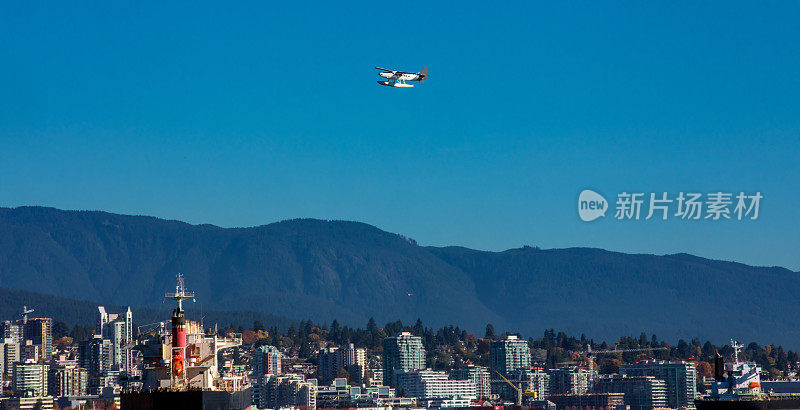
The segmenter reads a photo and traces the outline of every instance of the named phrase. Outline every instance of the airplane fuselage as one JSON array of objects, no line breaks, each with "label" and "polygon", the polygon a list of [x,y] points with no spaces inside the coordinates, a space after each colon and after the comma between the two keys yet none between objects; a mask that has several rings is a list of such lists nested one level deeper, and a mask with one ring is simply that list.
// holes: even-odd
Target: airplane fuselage
[{"label": "airplane fuselage", "polygon": [[377,73],[382,77],[396,81],[419,81],[421,75],[414,73],[410,73],[388,72]]},{"label": "airplane fuselage", "polygon": [[391,87],[410,88],[414,85],[405,83],[408,81],[413,81],[424,82],[427,78],[427,70],[424,66],[421,71],[417,73],[405,72],[377,67],[374,68],[383,71],[377,74],[388,81],[376,81],[382,85]]}]

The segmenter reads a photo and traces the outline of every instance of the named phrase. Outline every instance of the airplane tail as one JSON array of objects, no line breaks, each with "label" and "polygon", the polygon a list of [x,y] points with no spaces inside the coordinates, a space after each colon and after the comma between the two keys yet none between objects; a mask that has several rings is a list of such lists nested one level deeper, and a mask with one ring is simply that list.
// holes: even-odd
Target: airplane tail
[{"label": "airplane tail", "polygon": [[418,73],[420,77],[419,81],[422,82],[424,82],[427,78],[427,69],[426,67],[422,67],[424,68]]}]

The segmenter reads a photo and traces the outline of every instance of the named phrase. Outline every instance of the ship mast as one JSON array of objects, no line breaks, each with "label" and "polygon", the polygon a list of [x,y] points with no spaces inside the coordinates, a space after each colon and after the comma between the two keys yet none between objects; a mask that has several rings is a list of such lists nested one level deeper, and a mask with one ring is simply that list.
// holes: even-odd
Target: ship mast
[{"label": "ship mast", "polygon": [[183,275],[180,273],[178,273],[177,278],[177,283],[175,292],[167,292],[165,295],[165,299],[169,299],[177,301],[178,307],[179,310],[183,311],[182,306],[182,301],[190,298],[194,298],[194,292],[187,292],[185,289]]},{"label": "ship mast", "polygon": [[743,346],[732,339],[731,340],[731,347],[733,348],[734,352],[733,356],[734,360],[734,364],[739,364],[739,354]]},{"label": "ship mast", "polygon": [[182,301],[190,298],[194,298],[194,292],[187,292],[184,285],[183,275],[178,272],[177,279],[177,285],[174,293],[166,292],[165,298],[177,301],[177,308],[173,311],[172,322],[172,349],[171,372],[171,383],[173,388],[182,389],[187,387],[186,360],[186,326],[184,312],[182,308]]}]

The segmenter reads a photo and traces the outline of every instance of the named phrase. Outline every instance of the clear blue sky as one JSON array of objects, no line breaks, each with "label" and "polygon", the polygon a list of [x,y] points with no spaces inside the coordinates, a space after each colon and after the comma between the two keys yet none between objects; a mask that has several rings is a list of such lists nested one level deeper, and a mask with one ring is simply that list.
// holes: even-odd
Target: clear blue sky
[{"label": "clear blue sky", "polygon": [[[627,252],[658,253],[686,252],[713,258],[800,269],[800,3],[794,2],[458,2],[367,2],[250,2],[246,3],[114,2],[3,2],[0,6],[0,206],[40,205],[149,215],[228,227],[258,225],[295,217],[358,220],[415,238],[424,245],[460,245],[495,251],[527,244],[545,247],[591,246]],[[588,187],[611,197],[622,191],[663,192],[762,191],[761,216],[757,221],[618,221],[608,218],[585,224],[577,216],[577,194]],[[375,65],[415,71],[427,65],[431,79],[415,89],[392,89],[376,85]]]}]

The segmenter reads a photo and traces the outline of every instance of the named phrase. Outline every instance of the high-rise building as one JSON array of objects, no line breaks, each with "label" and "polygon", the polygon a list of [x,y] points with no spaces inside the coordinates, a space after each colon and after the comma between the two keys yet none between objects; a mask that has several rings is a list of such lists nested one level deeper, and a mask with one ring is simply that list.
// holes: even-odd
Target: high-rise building
[{"label": "high-rise building", "polygon": [[48,381],[49,386],[48,390],[50,395],[55,397],[70,396],[79,396],[86,395],[88,391],[88,373],[86,369],[79,367],[77,361],[59,361],[51,364],[49,372]]},{"label": "high-rise building", "polygon": [[336,363],[347,371],[350,377],[349,381],[353,383],[359,384],[363,383],[366,373],[366,349],[362,348],[355,348],[353,344],[351,343],[340,347],[336,352]]},{"label": "high-rise building", "polygon": [[402,332],[399,336],[395,337],[385,338],[383,342],[383,370],[384,372],[383,383],[388,386],[397,388],[399,385],[397,375],[398,373],[424,369],[425,365],[425,350],[423,346],[421,337],[413,336],[408,332]]},{"label": "high-rise building", "polygon": [[23,330],[22,326],[12,321],[6,321],[0,323],[0,339],[11,339],[11,343],[21,343],[23,340]]},{"label": "high-rise building", "polygon": [[96,329],[96,334],[101,335],[102,337],[111,341],[110,364],[115,370],[119,370],[126,374],[130,374],[133,369],[133,356],[129,345],[133,339],[133,328],[132,313],[129,306],[125,313],[119,314],[108,313],[103,306],[98,306],[98,317]]},{"label": "high-rise building", "polygon": [[11,377],[13,372],[14,363],[21,361],[21,353],[20,344],[12,341],[14,339],[8,338],[3,342],[1,347],[3,351],[2,370],[3,374],[7,377]]},{"label": "high-rise building", "polygon": [[328,384],[338,377],[341,369],[344,369],[349,375],[349,381],[353,383],[360,384],[364,381],[366,374],[366,350],[362,348],[357,348],[351,343],[341,347],[325,348],[321,349],[318,354],[318,369],[320,376],[320,382],[323,384]]},{"label": "high-rise building", "polygon": [[90,339],[79,342],[79,365],[87,370],[90,377],[97,376],[104,372],[111,370],[111,354],[112,350],[111,341],[103,338],[99,335],[95,335]]},{"label": "high-rise building", "polygon": [[505,338],[492,342],[490,349],[490,370],[491,378],[495,380],[491,384],[492,394],[502,394],[508,390],[507,384],[497,376],[498,373],[508,378],[514,371],[522,369],[529,369],[531,366],[531,356],[530,349],[527,342],[518,338],[516,335],[507,335]]},{"label": "high-rise building", "polygon": [[253,356],[253,373],[258,377],[270,374],[282,374],[282,365],[283,355],[275,346],[263,345],[255,350]]},{"label": "high-rise building", "polygon": [[652,376],[665,382],[666,386],[667,406],[670,408],[678,408],[683,407],[694,408],[694,399],[697,394],[696,379],[696,369],[693,363],[684,361],[669,362],[652,360],[648,360],[636,363],[626,364],[621,367],[620,373],[629,376]]},{"label": "high-rise building", "polygon": [[550,394],[567,394],[580,395],[587,394],[592,389],[592,385],[596,372],[585,368],[574,366],[567,366],[550,371]]},{"label": "high-rise building", "polygon": [[31,340],[32,344],[41,346],[42,358],[48,362],[52,357],[53,342],[52,339],[52,318],[29,318],[24,325],[23,335],[25,340]]},{"label": "high-rise building", "polygon": [[256,349],[253,354],[252,364],[253,376],[253,403],[260,407],[269,400],[264,395],[266,392],[266,385],[272,375],[278,375],[282,373],[282,361],[283,355],[275,346],[263,345]]},{"label": "high-rise building", "polygon": [[466,365],[455,369],[451,373],[451,378],[458,380],[472,380],[476,387],[476,396],[479,398],[487,398],[491,395],[490,384],[491,379],[488,368],[475,365]]},{"label": "high-rise building", "polygon": [[12,388],[17,395],[40,397],[48,395],[48,365],[42,364],[17,362],[14,365],[12,380]]},{"label": "high-rise building", "polygon": [[625,405],[629,406],[630,410],[650,410],[667,408],[666,389],[666,383],[662,380],[649,376],[608,375],[597,378],[594,384],[594,391],[598,393],[624,393],[624,397]]},{"label": "high-rise building", "polygon": [[490,350],[490,368],[493,373],[498,372],[505,376],[518,369],[527,369],[531,367],[531,353],[527,342],[514,335],[507,335],[504,339],[492,342]]},{"label": "high-rise building", "polygon": [[329,385],[337,376],[338,369],[337,362],[337,356],[336,351],[339,349],[335,347],[326,347],[319,350],[317,357],[318,359],[318,367],[319,381],[321,385]]}]

